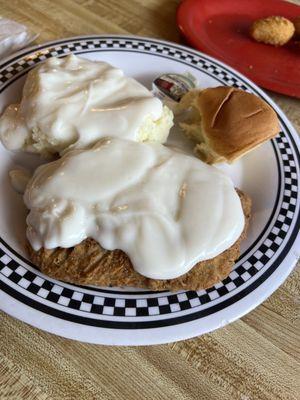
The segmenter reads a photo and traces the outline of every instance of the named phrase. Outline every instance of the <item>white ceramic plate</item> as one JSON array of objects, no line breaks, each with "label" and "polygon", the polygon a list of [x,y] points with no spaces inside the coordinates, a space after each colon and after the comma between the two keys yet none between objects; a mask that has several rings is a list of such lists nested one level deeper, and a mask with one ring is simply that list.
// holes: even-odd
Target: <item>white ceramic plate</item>
[{"label": "white ceramic plate", "polygon": [[[7,172],[17,164],[32,168],[41,162],[37,156],[10,153],[1,146],[0,167],[1,190],[0,197],[0,308],[9,314],[37,327],[62,336],[93,343],[124,345],[156,344],[188,338],[214,330],[244,315],[266,299],[285,279],[294,267],[299,251],[299,158],[299,141],[296,133],[283,113],[270,99],[267,95],[246,78],[229,67],[201,53],[175,44],[147,38],[112,36],[93,36],[66,39],[25,50],[5,60],[0,67],[0,112],[9,104],[20,99],[22,87],[28,71],[51,56],[64,56],[70,52],[95,60],[104,60],[120,68],[150,88],[154,78],[163,73],[169,72],[180,73],[189,72],[196,76],[200,87],[232,85],[259,95],[274,107],[280,119],[282,131],[277,137],[249,154],[232,166],[221,166],[234,180],[235,185],[250,195],[253,201],[253,213],[248,238],[243,244],[242,254],[228,278],[208,290],[180,292],[176,293],[114,288],[80,287],[53,280],[42,274],[28,261],[24,249],[26,212],[21,197],[11,189]],[[169,141],[183,147],[190,146],[174,129]]]}]

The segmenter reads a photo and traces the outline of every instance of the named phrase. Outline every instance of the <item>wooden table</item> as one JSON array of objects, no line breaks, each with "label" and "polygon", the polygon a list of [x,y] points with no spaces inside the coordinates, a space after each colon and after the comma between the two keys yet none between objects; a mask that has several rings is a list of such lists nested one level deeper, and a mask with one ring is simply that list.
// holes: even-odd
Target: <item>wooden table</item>
[{"label": "wooden table", "polygon": [[[297,333],[297,311],[299,314],[299,268],[287,280],[265,303],[240,320],[215,332],[195,339],[167,345],[135,348],[106,347],[75,342],[37,330],[2,313],[0,319],[0,399],[73,399],[124,399],[128,400],[141,399],[200,399],[218,400],[232,399],[247,400],[268,399],[272,400],[279,399],[285,400],[300,399],[299,340],[299,323]],[[180,38],[175,25],[175,12],[178,1],[172,0],[0,0],[0,15],[28,25],[35,32],[40,32],[38,43],[54,39],[77,35],[111,33],[146,35],[179,42]],[[279,104],[300,132],[300,101],[279,95],[271,94],[272,98]]]}]

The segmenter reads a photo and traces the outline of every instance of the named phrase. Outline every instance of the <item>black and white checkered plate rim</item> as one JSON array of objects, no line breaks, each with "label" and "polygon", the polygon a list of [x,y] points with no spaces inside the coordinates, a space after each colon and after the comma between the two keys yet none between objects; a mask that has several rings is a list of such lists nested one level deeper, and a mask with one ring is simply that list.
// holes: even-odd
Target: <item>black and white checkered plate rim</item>
[{"label": "black and white checkered plate rim", "polygon": [[52,56],[62,57],[70,53],[79,54],[105,51],[130,52],[148,54],[154,57],[162,57],[174,60],[201,71],[217,80],[220,84],[234,86],[259,95],[269,102],[277,112],[281,123],[281,132],[272,142],[278,170],[278,189],[277,196],[270,219],[256,240],[239,259],[229,277],[207,290],[179,292],[181,293],[138,291],[104,288],[80,287],[53,280],[42,274],[32,265],[0,238],[0,289],[13,298],[35,309],[54,317],[94,327],[132,330],[172,326],[200,319],[221,311],[245,298],[262,285],[278,270],[284,260],[289,256],[290,265],[282,275],[281,282],[287,276],[296,260],[295,245],[299,229],[299,147],[296,133],[282,112],[263,92],[247,79],[224,64],[198,52],[175,44],[147,38],[111,36],[89,36],[52,42],[23,51],[3,62],[0,68],[0,93],[35,66]]}]

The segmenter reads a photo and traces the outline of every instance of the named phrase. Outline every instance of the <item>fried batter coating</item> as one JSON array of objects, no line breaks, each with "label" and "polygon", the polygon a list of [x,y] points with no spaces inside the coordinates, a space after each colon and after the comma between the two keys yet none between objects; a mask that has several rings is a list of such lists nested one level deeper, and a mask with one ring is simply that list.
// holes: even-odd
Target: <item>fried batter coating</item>
[{"label": "fried batter coating", "polygon": [[251,27],[250,32],[251,36],[257,41],[276,46],[281,46],[287,43],[291,39],[294,34],[295,30],[294,24],[286,18],[279,16],[272,16],[254,21]]},{"label": "fried batter coating", "polygon": [[241,242],[245,237],[251,213],[251,199],[244,193],[238,190],[245,217],[245,227],[243,232],[239,239],[229,248],[222,253],[212,259],[199,262],[187,273],[175,279],[161,280],[150,279],[143,276],[134,270],[130,260],[125,253],[120,250],[115,250],[111,251],[103,249],[96,241],[90,238],[71,248],[41,249],[35,252],[28,242],[27,247],[28,253],[31,259],[40,269],[44,273],[53,278],[77,284],[86,285],[112,286],[121,287],[127,286],[141,288],[147,288],[153,290],[169,290],[173,291],[182,290],[198,290],[210,287],[224,279],[230,274],[235,261],[240,255],[240,246]]}]

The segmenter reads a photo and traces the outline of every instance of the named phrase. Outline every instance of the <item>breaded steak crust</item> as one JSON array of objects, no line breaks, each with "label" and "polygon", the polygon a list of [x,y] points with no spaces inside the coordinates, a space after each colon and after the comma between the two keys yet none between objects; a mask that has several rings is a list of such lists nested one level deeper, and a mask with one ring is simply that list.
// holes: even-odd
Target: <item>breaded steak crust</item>
[{"label": "breaded steak crust", "polygon": [[240,197],[245,217],[245,227],[243,232],[239,238],[232,246],[222,253],[212,259],[199,262],[187,273],[177,278],[168,280],[156,280],[147,278],[141,275],[134,270],[129,258],[123,251],[119,250],[110,251],[104,249],[94,240],[90,238],[71,248],[56,248],[51,250],[42,248],[38,251],[34,251],[28,242],[27,247],[30,258],[35,265],[45,274],[53,278],[67,282],[83,285],[115,286],[119,287],[128,286],[140,288],[145,288],[153,290],[169,290],[173,291],[182,290],[196,290],[208,288],[227,277],[231,271],[235,261],[240,255],[240,243],[245,237],[251,211],[251,201],[249,197],[241,191],[237,190]]}]

